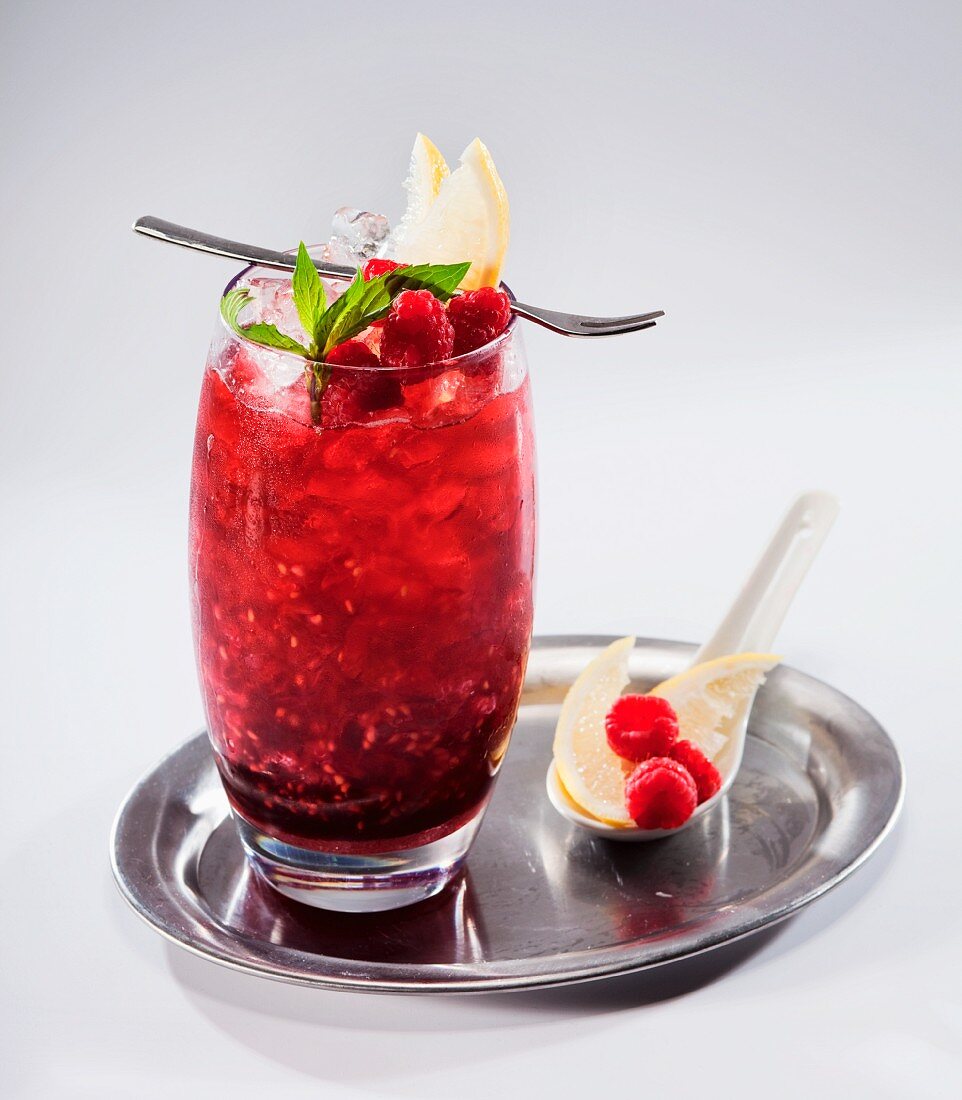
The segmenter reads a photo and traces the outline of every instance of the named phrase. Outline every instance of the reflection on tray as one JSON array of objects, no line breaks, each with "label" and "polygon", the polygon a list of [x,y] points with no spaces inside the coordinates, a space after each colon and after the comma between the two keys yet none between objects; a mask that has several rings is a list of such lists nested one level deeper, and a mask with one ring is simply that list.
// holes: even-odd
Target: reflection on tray
[{"label": "reflection on tray", "polygon": [[232,821],[225,819],[208,841],[202,853],[198,876],[199,891],[210,903],[223,898],[223,912],[215,914],[221,923],[246,935],[292,950],[335,958],[410,965],[476,963],[484,958],[484,941],[469,874],[462,875],[441,894],[409,908],[381,913],[350,914],[321,911],[285,898],[260,881],[245,862]]}]

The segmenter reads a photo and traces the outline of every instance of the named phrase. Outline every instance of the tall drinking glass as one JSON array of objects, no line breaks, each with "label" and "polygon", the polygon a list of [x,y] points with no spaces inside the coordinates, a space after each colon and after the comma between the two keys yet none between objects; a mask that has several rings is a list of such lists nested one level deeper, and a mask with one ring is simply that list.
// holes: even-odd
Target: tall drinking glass
[{"label": "tall drinking glass", "polygon": [[[335,367],[321,401],[319,424],[313,421],[301,358],[257,346],[220,324],[205,368],[194,451],[190,530],[190,565],[196,653],[214,754],[246,853],[255,871],[281,893],[319,907],[353,911],[391,909],[435,894],[457,872],[480,825],[516,716],[531,632],[535,510],[533,427],[526,364],[519,330],[514,324],[486,347],[440,364],[408,369]],[[288,280],[250,268],[231,283],[253,288],[252,319],[297,326]]]}]

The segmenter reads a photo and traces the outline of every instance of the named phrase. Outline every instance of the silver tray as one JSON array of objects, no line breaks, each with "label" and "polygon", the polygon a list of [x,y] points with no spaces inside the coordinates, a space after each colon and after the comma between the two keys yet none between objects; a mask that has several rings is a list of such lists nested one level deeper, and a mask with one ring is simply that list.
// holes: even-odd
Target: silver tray
[{"label": "silver tray", "polygon": [[[811,677],[786,667],[776,669],[756,699],[741,773],[726,800],[686,832],[649,844],[616,844],[590,835],[560,818],[546,799],[544,780],[559,703],[572,680],[610,637],[543,637],[534,641],[519,719],[495,794],[462,878],[436,898],[393,913],[350,915],[326,913],[285,900],[249,873],[203,733],[172,752],[135,786],[119,810],[111,838],[113,870],[121,891],[132,908],[161,934],[192,952],[233,968],[292,983],[379,992],[463,992],[541,987],[640,970],[711,949],[784,919],[837,884],[870,856],[893,825],[902,802],[903,772],[895,747],[877,722],[852,700]],[[643,689],[683,668],[695,647],[672,642],[640,640],[630,667],[635,687]]]}]

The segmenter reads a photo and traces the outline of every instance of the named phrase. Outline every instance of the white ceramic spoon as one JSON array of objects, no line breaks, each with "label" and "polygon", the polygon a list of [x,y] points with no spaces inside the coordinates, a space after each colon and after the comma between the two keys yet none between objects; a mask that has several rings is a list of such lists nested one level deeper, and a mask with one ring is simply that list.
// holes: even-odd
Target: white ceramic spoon
[{"label": "white ceramic spoon", "polygon": [[[695,654],[692,665],[734,653],[770,651],[791,602],[838,514],[838,500],[828,492],[814,491],[801,494],[791,506],[732,605],[712,636]],[[734,751],[727,754],[729,761],[720,791],[699,806],[681,827],[669,830],[647,830],[612,826],[587,815],[572,803],[560,782],[554,762],[549,767],[546,779],[548,797],[555,809],[568,820],[596,834],[618,841],[642,841],[662,838],[680,831],[709,811],[724,797],[734,781],[743,755],[749,717],[755,695],[745,702],[729,738]]]}]

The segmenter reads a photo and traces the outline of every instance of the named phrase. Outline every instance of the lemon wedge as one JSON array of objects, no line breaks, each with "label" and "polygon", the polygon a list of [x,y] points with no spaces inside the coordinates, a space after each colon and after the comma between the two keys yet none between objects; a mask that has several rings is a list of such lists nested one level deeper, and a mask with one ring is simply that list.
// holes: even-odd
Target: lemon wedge
[{"label": "lemon wedge", "polygon": [[448,166],[442,154],[429,138],[419,132],[416,137],[411,155],[408,175],[404,183],[407,200],[405,212],[394,233],[392,240],[395,246],[402,242],[423,222],[439,193],[443,182],[450,174]]},{"label": "lemon wedge", "polygon": [[625,637],[611,644],[584,669],[571,686],[562,705],[554,741],[554,759],[563,788],[571,800],[590,814],[611,825],[628,826],[632,824],[624,805],[625,762],[608,747],[604,724],[606,715],[629,682],[628,662],[635,642],[635,637]]},{"label": "lemon wedge", "polygon": [[[510,216],[506,192],[489,152],[480,140],[475,139],[462,154],[457,168],[449,175],[442,174],[436,196],[422,215],[418,204],[408,224],[407,212],[391,241],[391,256],[401,263],[455,263],[468,260],[472,265],[462,284],[462,290],[499,285],[510,234]],[[420,167],[412,168],[413,178],[425,178],[437,168],[437,161],[415,142],[415,159]],[[409,188],[409,213],[412,209],[413,188]],[[419,195],[427,195],[426,187]]]},{"label": "lemon wedge", "polygon": [[[554,760],[564,792],[575,807],[612,826],[627,827],[633,824],[624,805],[624,782],[634,766],[610,750],[605,730],[605,716],[629,682],[628,663],[635,639],[629,636],[610,645],[590,663],[572,684],[561,708],[554,741]],[[681,738],[691,740],[703,750],[725,777],[740,755],[741,739],[732,737],[766,675],[781,659],[773,654],[741,653],[696,665],[654,687],[650,693],[669,700],[678,715]]]},{"label": "lemon wedge", "polygon": [[740,747],[731,736],[743,719],[766,675],[781,660],[777,655],[764,653],[738,653],[696,665],[656,686],[649,693],[669,700],[678,717],[680,738],[692,741],[713,761],[725,779],[740,753]]}]

